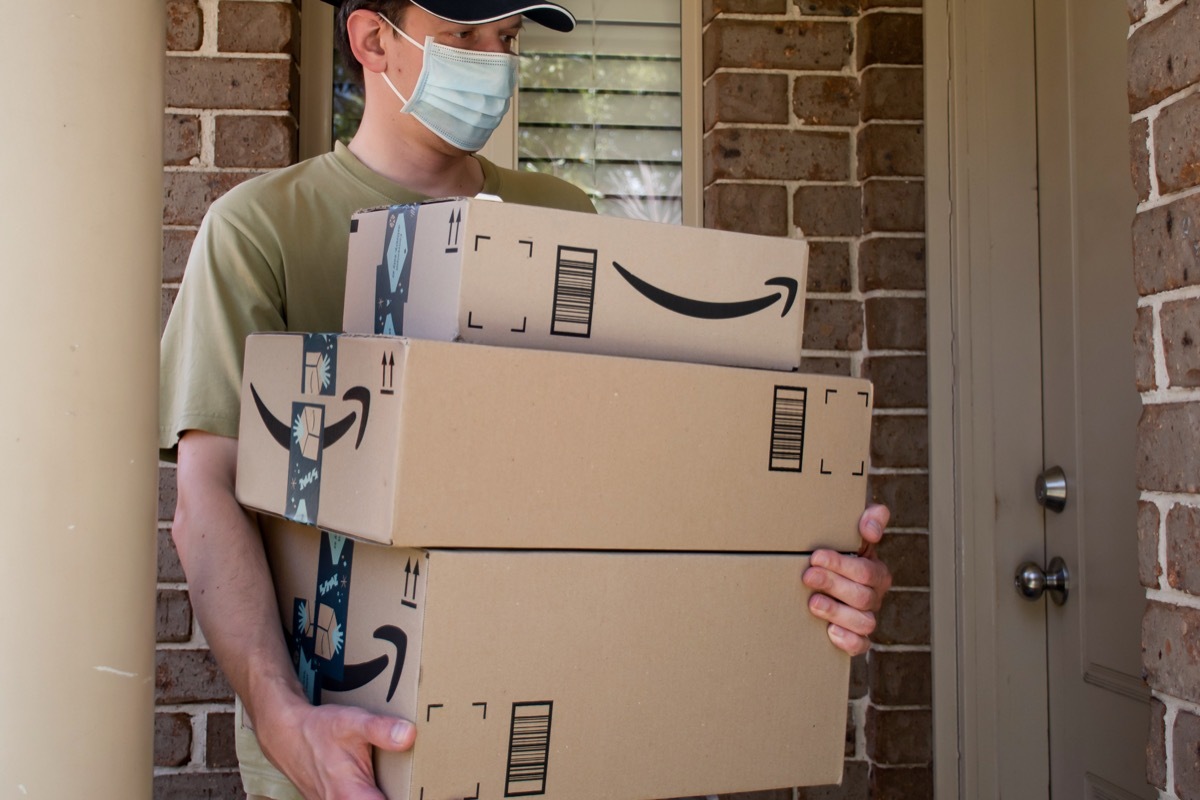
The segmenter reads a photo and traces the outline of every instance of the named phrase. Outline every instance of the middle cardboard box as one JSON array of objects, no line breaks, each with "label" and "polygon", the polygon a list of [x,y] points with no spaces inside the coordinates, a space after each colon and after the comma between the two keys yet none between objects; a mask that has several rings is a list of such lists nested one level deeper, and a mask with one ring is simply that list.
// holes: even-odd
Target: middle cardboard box
[{"label": "middle cardboard box", "polygon": [[688,551],[807,552],[819,546],[851,551],[858,547],[857,521],[864,505],[872,400],[871,383],[850,378],[379,336],[308,334],[255,334],[247,340],[237,472],[237,497],[244,506],[363,540],[409,547]]}]

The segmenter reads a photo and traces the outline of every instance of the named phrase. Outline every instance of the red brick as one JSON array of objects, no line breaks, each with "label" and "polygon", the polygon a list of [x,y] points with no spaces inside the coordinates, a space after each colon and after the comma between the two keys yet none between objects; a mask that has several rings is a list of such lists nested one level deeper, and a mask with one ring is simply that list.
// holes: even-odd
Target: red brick
[{"label": "red brick", "polygon": [[[220,115],[216,117],[214,159],[216,167],[261,168],[275,168],[290,165],[296,161],[297,135],[296,125],[290,116],[267,115]],[[250,5],[264,5],[262,2]]]},{"label": "red brick", "polygon": [[1139,563],[1139,581],[1145,588],[1158,588],[1162,567],[1159,562],[1159,538],[1160,514],[1155,504],[1139,500],[1137,519]]},{"label": "red brick", "polygon": [[162,704],[233,701],[233,691],[208,650],[186,649],[159,650],[156,654],[156,703]]},{"label": "red brick", "polygon": [[1165,360],[1170,387],[1200,387],[1200,300],[1190,299],[1181,301],[1164,303],[1160,312],[1161,335],[1164,347]]},{"label": "red brick", "polygon": [[186,165],[198,162],[200,154],[200,123],[198,115],[184,114],[166,114],[164,122],[163,165]]},{"label": "red brick", "polygon": [[810,241],[810,249],[807,282],[808,292],[835,293],[848,293],[851,287],[850,266],[850,244],[845,242]]},{"label": "red brick", "polygon": [[853,699],[865,697],[868,691],[868,678],[869,666],[866,653],[851,658],[851,665],[848,698]]},{"label": "red brick", "polygon": [[924,232],[925,222],[924,184],[920,181],[871,179],[863,184],[864,208],[864,232]]},{"label": "red brick", "polygon": [[933,800],[934,796],[932,770],[929,766],[901,767],[892,767],[874,764],[871,769],[870,797],[874,800]]},{"label": "red brick", "polygon": [[163,282],[168,283],[177,283],[181,281],[184,273],[187,260],[196,235],[196,230],[167,229],[163,231]]},{"label": "red brick", "polygon": [[858,236],[862,230],[862,192],[859,186],[821,185],[805,185],[797,188],[794,197],[794,223],[807,236]]},{"label": "red brick", "polygon": [[1200,491],[1200,404],[1153,404],[1144,406],[1138,426],[1136,457],[1138,488],[1143,490],[1194,493]]},{"label": "red brick", "polygon": [[[930,641],[930,596],[928,592],[897,589],[892,589],[884,598],[881,610],[877,614],[877,627],[871,638],[878,644],[928,645]],[[914,763],[915,759],[901,762],[888,763]]]},{"label": "red brick", "polygon": [[226,772],[187,772],[155,775],[153,781],[153,800],[243,800],[246,796],[242,788],[240,775],[236,770]]},{"label": "red brick", "polygon": [[222,52],[251,53],[296,53],[299,45],[297,10],[291,3],[239,2],[224,0],[219,3],[218,20],[218,49]]},{"label": "red brick", "polygon": [[886,505],[891,513],[889,528],[927,529],[929,524],[929,480],[926,474],[872,474],[869,480],[870,501]]},{"label": "red brick", "polygon": [[748,179],[815,181],[844,181],[850,178],[850,139],[847,133],[816,131],[796,131],[773,129],[731,129],[716,129],[705,136],[706,158],[705,162],[706,184],[725,179],[741,180]]},{"label": "red brick", "polygon": [[862,5],[864,10],[868,10],[878,8],[893,8],[908,7],[920,9],[923,5],[923,0],[862,0]]},{"label": "red brick", "polygon": [[199,49],[202,43],[203,31],[203,13],[196,0],[166,0],[166,47],[168,51],[194,51]]},{"label": "red brick", "polygon": [[709,22],[717,13],[756,14],[785,14],[787,9],[787,0],[704,0],[704,22]]},{"label": "red brick", "polygon": [[876,765],[929,763],[932,758],[932,713],[924,710],[893,710],[879,709],[872,706],[867,709],[866,729],[867,756]]},{"label": "red brick", "polygon": [[924,298],[880,297],[866,300],[865,305],[867,344],[870,349],[923,351],[926,347],[926,304]]},{"label": "red brick", "polygon": [[705,227],[762,235],[785,236],[790,232],[791,226],[788,217],[788,190],[782,185],[722,183],[709,186],[705,191]]},{"label": "red brick", "polygon": [[877,12],[863,16],[858,23],[858,66],[860,70],[872,65],[880,64],[921,66],[923,62],[923,22],[921,14]]},{"label": "red brick", "polygon": [[164,182],[163,223],[170,225],[198,225],[212,202],[240,183],[254,176],[251,172],[205,172],[177,171],[165,173]]},{"label": "red brick", "polygon": [[186,713],[164,713],[160,712],[155,714],[154,729],[154,765],[160,767],[176,767],[185,765],[190,761],[192,744],[192,735],[191,716]]},{"label": "red brick", "polygon": [[928,466],[928,425],[926,415],[914,415],[876,414],[873,418],[871,441],[871,465],[875,467],[894,468],[922,468]]},{"label": "red brick", "polygon": [[912,533],[897,533],[888,531],[876,549],[877,556],[887,565],[892,575],[894,587],[928,588],[930,584],[929,575],[929,538],[928,534]]},{"label": "red brick", "polygon": [[865,70],[862,76],[862,121],[881,120],[924,120],[924,89],[923,68],[874,66]]},{"label": "red brick", "polygon": [[843,358],[823,356],[804,356],[801,367],[802,372],[827,375],[852,376],[852,364],[849,358]]},{"label": "red brick", "polygon": [[1166,788],[1165,714],[1167,708],[1158,698],[1150,697],[1150,724],[1149,739],[1147,747],[1147,763],[1146,778],[1148,783],[1162,790]]},{"label": "red brick", "polygon": [[864,375],[875,383],[875,408],[924,408],[928,406],[927,365],[925,356],[905,356],[872,356],[864,360],[863,369]]},{"label": "red brick", "polygon": [[868,765],[864,761],[847,759],[844,764],[843,778],[841,785],[834,785],[814,787],[801,787],[796,790],[796,800],[861,800],[868,797],[868,779],[867,775]]},{"label": "red brick", "polygon": [[163,521],[173,521],[177,499],[176,472],[173,466],[164,467],[160,466],[158,481],[158,520]]},{"label": "red brick", "polygon": [[847,17],[857,15],[860,10],[860,0],[792,0],[802,15],[819,16],[838,16]]},{"label": "red brick", "polygon": [[169,530],[161,529],[157,533],[157,580],[162,583],[183,583],[186,579]]},{"label": "red brick", "polygon": [[1147,23],[1130,36],[1128,44],[1128,90],[1130,112],[1135,113],[1187,87],[1200,81],[1200,49],[1195,46],[1200,37],[1200,3],[1184,1],[1162,16]]},{"label": "red brick", "polygon": [[1131,163],[1131,179],[1139,201],[1143,201],[1149,198],[1151,191],[1150,177],[1149,173],[1150,161],[1148,146],[1149,124],[1145,118],[1131,122],[1129,130],[1129,136]]},{"label": "red brick", "polygon": [[851,26],[844,22],[775,20],[764,22],[751,20],[718,18],[706,28],[703,37],[704,73],[707,78],[720,68],[776,69],[783,70],[839,70],[848,65],[853,43]]},{"label": "red brick", "polygon": [[[1200,128],[1200,94],[1193,94],[1161,109],[1154,127],[1155,155],[1155,166],[1160,192],[1166,194],[1179,191],[1200,185],[1200,138],[1195,134]],[[1192,57],[1200,61],[1200,46],[1193,46]],[[1195,32],[1200,42],[1200,25]]]},{"label": "red brick", "polygon": [[1200,717],[1181,708],[1177,713],[1173,731],[1172,742],[1175,794],[1182,800],[1189,800],[1193,798],[1200,798]]},{"label": "red brick", "polygon": [[172,288],[164,288],[161,293],[160,318],[160,336],[168,319],[179,290]]},{"label": "red brick", "polygon": [[793,112],[802,123],[813,125],[832,125],[853,126],[859,123],[859,82],[852,76],[798,75],[794,81],[792,96]]},{"label": "red brick", "polygon": [[806,348],[818,350],[858,350],[862,345],[863,319],[861,303],[857,301],[809,298],[806,302],[803,341]]},{"label": "red brick", "polygon": [[1156,388],[1155,355],[1154,315],[1152,309],[1147,307],[1138,307],[1134,331],[1134,363],[1135,385],[1140,393]]},{"label": "red brick", "polygon": [[156,614],[157,642],[187,642],[192,636],[192,611],[187,591],[169,589],[157,591]]},{"label": "red brick", "polygon": [[167,106],[179,108],[289,110],[292,106],[294,69],[291,60],[276,58],[220,58],[168,56],[166,64],[165,88]]},{"label": "red brick", "polygon": [[222,768],[237,767],[238,761],[235,746],[235,715],[230,712],[211,712],[207,714],[206,753],[207,766],[214,768]]},{"label": "red brick", "polygon": [[882,289],[905,290],[924,290],[926,286],[926,248],[924,239],[878,237],[862,241],[859,246],[858,268],[860,279],[860,289],[865,292]]},{"label": "red brick", "polygon": [[932,681],[931,653],[922,651],[905,651],[897,652],[876,650],[870,653],[870,686],[871,704],[879,706],[930,706],[932,699],[931,685]]},{"label": "red brick", "polygon": [[1194,195],[1136,214],[1133,225],[1134,265],[1135,282],[1142,296],[1200,283],[1200,194]]},{"label": "red brick", "polygon": [[875,176],[900,177],[919,177],[925,173],[923,125],[873,123],[865,126],[858,132],[858,178],[863,179]]},{"label": "red brick", "polygon": [[788,78],[785,74],[768,73],[718,72],[704,83],[704,97],[705,129],[709,128],[718,123],[741,123],[786,124],[788,120]]},{"label": "red brick", "polygon": [[1173,588],[1195,595],[1200,596],[1200,508],[1192,506],[1176,505],[1167,514],[1165,531],[1166,537],[1166,569],[1168,584]]},{"label": "red brick", "polygon": [[1200,609],[1149,601],[1142,625],[1142,658],[1146,680],[1152,690],[1193,703],[1200,702]]}]

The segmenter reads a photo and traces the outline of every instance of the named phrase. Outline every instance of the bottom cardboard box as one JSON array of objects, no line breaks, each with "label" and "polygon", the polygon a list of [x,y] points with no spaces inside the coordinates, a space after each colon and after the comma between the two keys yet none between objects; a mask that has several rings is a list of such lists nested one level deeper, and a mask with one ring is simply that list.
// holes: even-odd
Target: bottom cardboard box
[{"label": "bottom cardboard box", "polygon": [[513,797],[647,799],[723,793],[840,782],[844,748],[850,658],[829,643],[824,624],[810,615],[800,576],[809,559],[802,555],[440,550],[407,550],[362,543],[279,519],[262,519],[281,614],[302,682],[315,702],[347,703],[417,721],[417,741],[410,754],[377,754],[378,784],[390,800],[453,800]]}]

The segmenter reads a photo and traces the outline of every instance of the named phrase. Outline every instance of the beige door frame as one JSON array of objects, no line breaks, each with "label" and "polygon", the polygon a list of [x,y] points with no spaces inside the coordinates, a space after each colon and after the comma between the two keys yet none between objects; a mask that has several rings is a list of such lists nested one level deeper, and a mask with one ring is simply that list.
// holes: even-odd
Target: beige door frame
[{"label": "beige door frame", "polygon": [[934,762],[937,797],[1047,797],[1049,783],[1045,619],[1040,603],[1002,616],[995,609],[1013,600],[1012,573],[1023,560],[1044,561],[1044,525],[1040,510],[1032,501],[1032,483],[1042,464],[1042,437],[1036,103],[1033,3],[1015,4],[1007,0],[929,0],[925,5],[928,296]]}]

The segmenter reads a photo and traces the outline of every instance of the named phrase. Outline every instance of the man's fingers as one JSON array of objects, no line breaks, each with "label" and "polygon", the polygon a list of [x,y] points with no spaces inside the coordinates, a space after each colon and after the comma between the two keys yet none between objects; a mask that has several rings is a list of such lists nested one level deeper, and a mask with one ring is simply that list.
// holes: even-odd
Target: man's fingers
[{"label": "man's fingers", "polygon": [[826,594],[861,611],[878,611],[883,596],[891,586],[891,574],[883,563],[873,558],[850,556],[830,551],[820,550],[813,553],[811,565],[803,574],[803,581],[809,588]]},{"label": "man's fingers", "polygon": [[860,518],[858,527],[860,535],[864,541],[864,547],[861,554],[872,554],[874,545],[878,543],[882,538],[887,525],[890,520],[890,511],[886,506],[878,504],[871,504],[864,511]]}]

